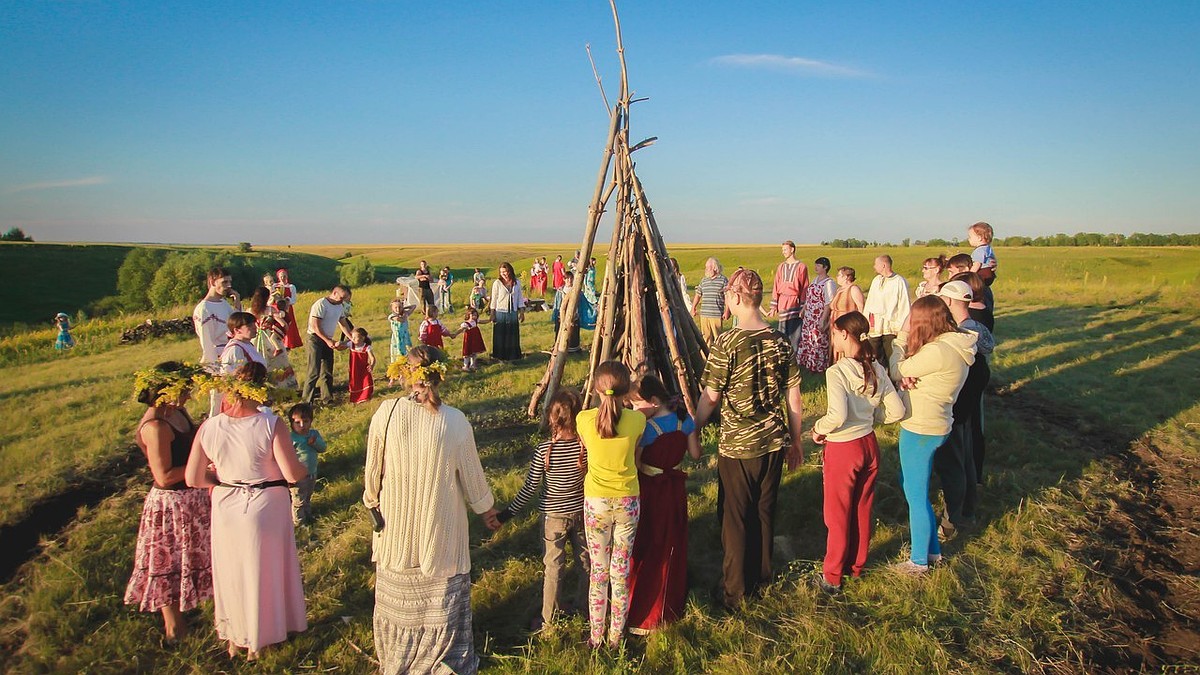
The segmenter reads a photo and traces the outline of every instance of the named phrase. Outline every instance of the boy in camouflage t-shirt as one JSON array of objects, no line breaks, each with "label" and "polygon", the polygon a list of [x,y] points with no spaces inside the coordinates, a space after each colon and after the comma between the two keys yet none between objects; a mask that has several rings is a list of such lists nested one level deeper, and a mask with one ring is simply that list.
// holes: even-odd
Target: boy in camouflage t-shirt
[{"label": "boy in camouflage t-shirt", "polygon": [[737,327],[721,335],[714,344],[700,382],[703,388],[697,416],[698,427],[706,423],[716,408],[720,408],[718,472],[719,476],[718,512],[721,522],[724,556],[722,583],[724,604],[734,608],[770,578],[775,505],[784,459],[792,470],[802,461],[800,434],[801,413],[800,374],[791,345],[786,338],[763,321],[759,309],[762,298],[762,280],[753,270],[740,270],[731,279],[725,293],[727,306],[738,319]]}]

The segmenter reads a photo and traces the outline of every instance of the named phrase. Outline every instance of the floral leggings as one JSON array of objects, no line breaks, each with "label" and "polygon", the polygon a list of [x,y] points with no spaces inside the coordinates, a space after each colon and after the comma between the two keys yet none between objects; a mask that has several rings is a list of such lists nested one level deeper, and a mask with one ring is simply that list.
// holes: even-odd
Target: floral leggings
[{"label": "floral leggings", "polygon": [[590,636],[589,644],[594,647],[599,645],[604,634],[605,616],[609,606],[609,589],[611,580],[611,614],[608,635],[609,644],[618,643],[624,631],[630,602],[628,586],[631,553],[640,515],[640,497],[632,496],[616,498],[589,497],[584,500],[584,523],[591,564],[589,599]]}]

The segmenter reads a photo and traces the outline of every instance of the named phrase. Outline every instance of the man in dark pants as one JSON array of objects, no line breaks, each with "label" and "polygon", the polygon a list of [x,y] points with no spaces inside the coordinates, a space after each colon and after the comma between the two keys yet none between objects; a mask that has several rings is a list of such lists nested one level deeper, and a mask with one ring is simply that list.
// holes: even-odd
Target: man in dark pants
[{"label": "man in dark pants", "polygon": [[771,578],[775,505],[784,462],[792,471],[803,461],[801,441],[801,378],[789,341],[763,321],[760,312],[763,290],[761,278],[752,270],[738,270],[730,280],[725,291],[725,305],[737,319],[736,327],[720,335],[713,344],[701,381],[702,390],[697,412],[697,428],[703,426],[719,406],[720,411],[718,471],[719,479],[718,505],[723,549],[722,600],[726,607],[735,608]]},{"label": "man in dark pants", "polygon": [[333,339],[339,324],[348,336],[354,328],[345,314],[343,303],[351,298],[351,291],[347,286],[339,284],[333,288],[327,296],[315,302],[310,311],[307,332],[308,370],[303,390],[302,399],[306,402],[313,403],[319,381],[322,392],[322,402],[328,403],[332,397],[334,352],[346,347]]}]

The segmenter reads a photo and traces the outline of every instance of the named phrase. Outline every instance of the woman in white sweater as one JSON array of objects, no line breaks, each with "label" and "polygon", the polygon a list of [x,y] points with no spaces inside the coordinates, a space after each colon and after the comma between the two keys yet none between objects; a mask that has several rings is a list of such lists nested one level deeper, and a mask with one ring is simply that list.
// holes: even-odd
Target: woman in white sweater
[{"label": "woman in white sweater", "polygon": [[826,414],[814,424],[812,435],[813,443],[825,445],[823,473],[824,497],[824,518],[828,530],[827,547],[822,574],[815,579],[817,587],[831,595],[840,592],[843,575],[860,576],[866,564],[871,532],[871,514],[879,465],[879,450],[874,427],[881,411],[883,423],[895,423],[905,415],[905,407],[868,339],[869,323],[863,314],[853,311],[839,317],[832,326],[831,343],[838,361],[826,371],[828,405]]},{"label": "woman in white sweater", "polygon": [[938,523],[928,496],[929,483],[935,451],[946,439],[951,431],[953,404],[966,379],[969,367],[975,360],[977,335],[958,329],[948,308],[938,296],[930,295],[916,300],[912,305],[907,330],[902,330],[895,341],[893,378],[898,381],[907,409],[906,417],[901,421],[899,445],[902,484],[909,510],[911,545],[910,560],[898,564],[897,569],[903,573],[922,574],[941,559],[937,530]]},{"label": "woman in white sweater", "polygon": [[489,529],[499,528],[492,494],[480,463],[471,426],[462,411],[443,404],[437,392],[445,373],[441,351],[422,345],[410,350],[400,369],[411,390],[410,397],[383,401],[372,419],[368,436],[364,501],[375,521],[372,557],[377,566],[374,623],[375,646],[383,673],[434,672],[476,673],[478,666],[471,625],[467,506],[483,516]]}]

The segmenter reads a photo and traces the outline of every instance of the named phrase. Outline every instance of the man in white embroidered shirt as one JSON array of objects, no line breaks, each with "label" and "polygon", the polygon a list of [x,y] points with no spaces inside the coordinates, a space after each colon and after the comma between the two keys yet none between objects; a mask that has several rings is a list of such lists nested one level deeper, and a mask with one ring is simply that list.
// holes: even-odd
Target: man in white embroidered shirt
[{"label": "man in white embroidered shirt", "polygon": [[870,286],[864,307],[870,327],[870,341],[880,361],[887,367],[892,354],[892,344],[897,334],[907,319],[910,311],[910,299],[908,286],[904,277],[894,272],[892,268],[892,258],[888,255],[879,255],[874,262],[874,269],[877,273]]}]

